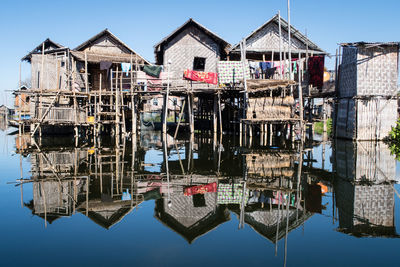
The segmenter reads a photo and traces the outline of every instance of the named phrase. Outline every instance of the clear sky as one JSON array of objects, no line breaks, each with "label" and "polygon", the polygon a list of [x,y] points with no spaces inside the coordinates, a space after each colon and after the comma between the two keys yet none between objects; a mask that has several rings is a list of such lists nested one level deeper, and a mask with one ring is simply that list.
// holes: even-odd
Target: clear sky
[{"label": "clear sky", "polygon": [[[102,30],[107,28],[134,50],[150,61],[154,62],[153,45],[192,17],[233,45],[268,20],[280,10],[283,18],[287,19],[287,0],[255,0],[251,1],[219,0],[183,1],[173,0],[121,1],[117,0],[107,1],[100,0],[92,1],[44,1],[40,0],[32,1],[2,0],[0,10],[0,63],[0,103],[6,103],[11,106],[11,98],[6,90],[13,90],[18,86],[19,64],[21,58],[47,38],[70,48],[74,48]],[[334,54],[338,43],[360,41],[400,41],[400,0],[383,0],[379,1],[365,0],[291,0],[291,21],[293,26],[303,32],[307,29],[308,37],[316,44],[329,53]],[[29,64],[22,64],[22,79],[29,77],[30,68]],[[327,68],[333,68],[333,59],[326,62]]]}]

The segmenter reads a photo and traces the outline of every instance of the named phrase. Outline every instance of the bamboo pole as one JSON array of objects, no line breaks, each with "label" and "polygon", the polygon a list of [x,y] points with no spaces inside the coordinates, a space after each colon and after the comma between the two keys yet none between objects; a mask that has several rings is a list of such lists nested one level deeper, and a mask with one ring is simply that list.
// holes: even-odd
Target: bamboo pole
[{"label": "bamboo pole", "polygon": [[117,66],[116,72],[115,83],[116,83],[115,90],[115,125],[116,143],[117,147],[119,147],[119,143],[120,127],[119,107],[119,103],[118,80],[118,76],[119,70]]},{"label": "bamboo pole", "polygon": [[287,0],[288,16],[288,47],[289,69],[289,79],[292,80],[293,80],[292,75],[293,75],[292,71],[292,67],[291,60],[292,59],[291,54],[291,24],[290,7],[290,0]]},{"label": "bamboo pole", "polygon": [[121,69],[120,83],[121,105],[122,122],[122,133],[124,137],[126,134],[125,114],[124,110],[124,106],[123,89],[122,75],[122,71]]},{"label": "bamboo pole", "polygon": [[178,123],[175,131],[174,138],[175,140],[178,133],[181,121],[185,106],[186,101],[184,99],[179,116]]},{"label": "bamboo pole", "polygon": [[44,220],[45,228],[47,228],[47,210],[46,197],[43,185],[43,182],[40,182],[41,193],[43,197],[44,209]]},{"label": "bamboo pole", "polygon": [[214,94],[213,109],[213,133],[216,133],[217,131],[217,100],[218,102],[217,97],[217,96],[218,95]]},{"label": "bamboo pole", "polygon": [[[18,97],[18,106],[19,110],[18,112],[19,124],[18,122],[19,128],[19,137],[21,137],[22,131],[21,127],[23,126],[21,124],[22,120],[21,115],[22,109],[21,104],[22,106],[22,101],[21,94],[18,94],[17,99]],[[21,63],[20,61],[19,68],[19,85],[18,90],[21,90]],[[6,119],[6,126],[7,124],[7,120],[8,114],[5,115]]]},{"label": "bamboo pole", "polygon": [[[302,65],[300,64],[299,63],[298,70],[299,72],[298,77],[298,88],[299,100],[299,104],[300,128],[301,137],[303,137],[303,121],[304,117],[303,104],[303,96],[302,85],[302,81],[301,77],[300,72],[299,70],[302,69]],[[301,56],[299,51],[299,60]]]},{"label": "bamboo pole", "polygon": [[283,79],[283,75],[282,71],[283,73],[282,58],[282,41],[281,24],[281,20],[280,11],[278,11],[278,17],[279,23],[278,21],[279,27],[279,52],[280,68],[280,78]]},{"label": "bamboo pole", "polygon": [[84,54],[85,56],[85,88],[87,94],[88,92],[88,71],[87,67],[88,69],[87,57],[87,53],[86,50]]},{"label": "bamboo pole", "polygon": [[[134,104],[133,87],[133,65],[132,52],[130,55],[130,64],[131,66],[130,71],[131,69],[130,78],[130,83],[131,101],[131,121],[132,119],[131,125],[132,123],[131,129],[132,135],[134,132],[134,123],[135,125],[134,116],[134,110],[135,106]],[[135,67],[136,69],[136,64]]]},{"label": "bamboo pole", "polygon": [[222,119],[221,102],[221,99],[220,92],[218,92],[218,103],[219,109],[218,107],[219,113],[219,122],[220,134],[224,133],[223,132]]}]

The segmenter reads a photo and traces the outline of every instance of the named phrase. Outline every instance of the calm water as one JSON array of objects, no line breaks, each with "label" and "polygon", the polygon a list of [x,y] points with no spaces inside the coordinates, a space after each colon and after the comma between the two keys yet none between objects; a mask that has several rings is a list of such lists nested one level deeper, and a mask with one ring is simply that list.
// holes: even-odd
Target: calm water
[{"label": "calm water", "polygon": [[0,208],[2,215],[0,222],[1,266],[30,265],[50,266],[79,265],[191,266],[286,266],[347,266],[398,265],[399,236],[397,232],[399,225],[399,186],[395,184],[399,177],[397,163],[384,144],[376,143],[327,142],[323,144],[316,142],[302,146],[276,140],[258,140],[239,147],[239,140],[224,135],[222,142],[205,136],[196,135],[193,141],[182,139],[175,144],[170,136],[164,144],[159,135],[150,133],[143,135],[134,142],[129,141],[119,150],[103,143],[98,150],[84,143],[76,147],[64,145],[73,141],[64,139],[42,140],[42,144],[29,143],[29,138],[17,141],[15,136],[0,131],[0,166],[1,170],[0,191]]}]

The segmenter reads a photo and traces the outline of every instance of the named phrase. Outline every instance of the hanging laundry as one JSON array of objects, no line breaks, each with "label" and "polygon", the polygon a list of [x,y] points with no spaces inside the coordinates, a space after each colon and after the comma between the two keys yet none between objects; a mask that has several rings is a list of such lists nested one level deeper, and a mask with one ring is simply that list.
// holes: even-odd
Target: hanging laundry
[{"label": "hanging laundry", "polygon": [[121,69],[124,73],[125,71],[126,76],[128,76],[128,74],[131,68],[131,64],[129,63],[121,63]]},{"label": "hanging laundry", "polygon": [[161,91],[162,89],[162,82],[161,73],[160,76],[159,74],[160,78],[157,78],[150,75],[146,74],[147,84],[147,90],[150,91]]},{"label": "hanging laundry", "polygon": [[153,200],[160,199],[162,198],[162,197],[160,193],[160,192],[159,188],[155,188],[151,190],[144,193],[143,196],[145,201],[155,199]]},{"label": "hanging laundry", "polygon": [[250,68],[255,70],[256,69],[259,67],[259,63],[257,62],[251,61],[250,60],[249,65]]},{"label": "hanging laundry", "polygon": [[268,68],[265,73],[266,74],[266,78],[269,79],[273,78],[273,74],[274,75],[277,68],[275,67],[273,68]]},{"label": "hanging laundry", "polygon": [[112,66],[112,62],[104,61],[100,61],[100,70],[110,70],[108,69]]},{"label": "hanging laundry", "polygon": [[309,83],[315,87],[322,89],[323,85],[324,64],[324,56],[315,56],[313,57],[309,57],[308,61]]},{"label": "hanging laundry", "polygon": [[207,72],[196,71],[190,70],[189,69],[184,71],[184,78],[187,79],[194,81],[198,81],[207,83],[212,84],[218,84],[218,75],[217,73]]},{"label": "hanging laundry", "polygon": [[[237,83],[244,79],[243,70],[243,66],[241,61],[219,61],[218,64],[218,73],[219,83],[222,84],[233,83]],[[250,68],[248,63],[245,63],[245,75],[246,79],[250,79]]]},{"label": "hanging laundry", "polygon": [[270,62],[260,62],[259,65],[263,72],[263,73],[267,73],[265,72],[272,67],[272,63]]},{"label": "hanging laundry", "polygon": [[184,191],[184,195],[187,196],[189,196],[198,194],[202,194],[206,193],[215,192],[217,191],[217,184],[216,182],[208,184],[204,185],[193,186],[188,188],[187,187]]},{"label": "hanging laundry", "polygon": [[243,186],[244,185],[238,184],[219,184],[218,187],[217,200],[217,204],[241,204],[244,198],[245,203],[247,203],[249,198],[249,190],[246,189],[244,193]]},{"label": "hanging laundry", "polygon": [[112,66],[112,62],[106,61],[100,61],[100,70],[106,70],[107,72],[107,78],[108,76],[110,67]]},{"label": "hanging laundry", "polygon": [[161,66],[155,66],[145,65],[143,69],[143,70],[147,75],[158,78],[160,77],[160,75],[162,68]]},{"label": "hanging laundry", "polygon": [[131,196],[128,189],[125,189],[127,190],[123,192],[122,196],[122,200],[131,200]]},{"label": "hanging laundry", "polygon": [[292,70],[294,74],[297,74],[297,70],[298,70],[297,66],[297,64],[298,66],[297,61],[293,61],[292,64]]}]

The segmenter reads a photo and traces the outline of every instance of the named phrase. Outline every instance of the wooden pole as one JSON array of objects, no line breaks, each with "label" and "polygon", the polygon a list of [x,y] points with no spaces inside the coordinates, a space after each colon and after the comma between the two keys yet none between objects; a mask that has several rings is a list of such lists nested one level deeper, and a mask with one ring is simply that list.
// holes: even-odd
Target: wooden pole
[{"label": "wooden pole", "polygon": [[292,77],[293,74],[292,73],[291,52],[291,25],[290,8],[290,0],[287,0],[288,12],[288,45],[289,69],[289,78],[290,80],[294,79]]},{"label": "wooden pole", "polygon": [[162,131],[163,133],[167,133],[167,126],[168,108],[168,104],[170,84],[170,62],[168,62],[167,65],[167,73],[168,71],[167,78],[167,89],[166,93],[164,97],[164,105],[163,120]]},{"label": "wooden pole", "polygon": [[124,105],[123,88],[123,83],[122,78],[123,74],[121,69],[120,84],[120,90],[121,106],[122,122],[122,133],[124,137],[126,133],[126,131],[125,116]]},{"label": "wooden pole", "polygon": [[221,102],[221,97],[219,91],[218,93],[218,102],[219,118],[220,134],[224,133],[223,132],[222,119]]},{"label": "wooden pole", "polygon": [[[130,57],[131,72],[130,75],[130,82],[131,100],[131,118],[132,122],[131,130],[132,134],[135,134],[136,132],[135,125],[136,127],[136,119],[134,118],[135,110],[134,94],[133,83],[133,63],[132,54],[131,52]],[[136,69],[136,64],[135,67]]]},{"label": "wooden pole", "polygon": [[279,52],[280,68],[280,78],[283,79],[283,74],[282,57],[282,41],[281,24],[281,20],[280,11],[278,11],[279,28]]},{"label": "wooden pole", "polygon": [[190,93],[188,95],[188,101],[189,115],[189,119],[190,133],[193,134],[194,132],[194,118],[193,95],[194,94]]},{"label": "wooden pole", "polygon": [[177,125],[174,136],[174,138],[175,140],[178,133],[181,121],[185,106],[186,101],[184,99],[179,116],[178,122]]},{"label": "wooden pole", "polygon": [[[22,110],[22,100],[21,93],[20,93],[17,95],[18,103],[18,112],[19,124],[18,122],[19,128],[19,137],[21,137],[22,129],[21,130],[22,126],[21,124],[22,122],[21,114]],[[21,89],[21,63],[20,61],[19,68],[19,85],[18,90],[20,91]],[[5,114],[6,122],[6,126],[7,124],[7,120],[8,114]],[[22,187],[22,184],[21,185]]]},{"label": "wooden pole", "polygon": [[119,107],[119,99],[118,74],[119,74],[118,65],[116,71],[115,84],[116,82],[115,91],[115,120],[116,142],[117,147],[119,147],[119,143],[120,127]]},{"label": "wooden pole", "polygon": [[87,53],[86,50],[84,54],[85,56],[85,88],[87,94],[88,92],[88,70],[87,57]]},{"label": "wooden pole", "polygon": [[217,96],[218,95],[214,94],[213,116],[213,133],[216,133],[217,131],[217,115],[218,101]]},{"label": "wooden pole", "polygon": [[[303,119],[304,114],[303,107],[303,96],[302,85],[302,81],[300,73],[300,69],[302,69],[302,65],[300,63],[298,67],[299,74],[298,77],[298,86],[299,104],[300,129],[301,137],[303,136]],[[300,51],[299,53],[299,60],[300,58]]]}]

